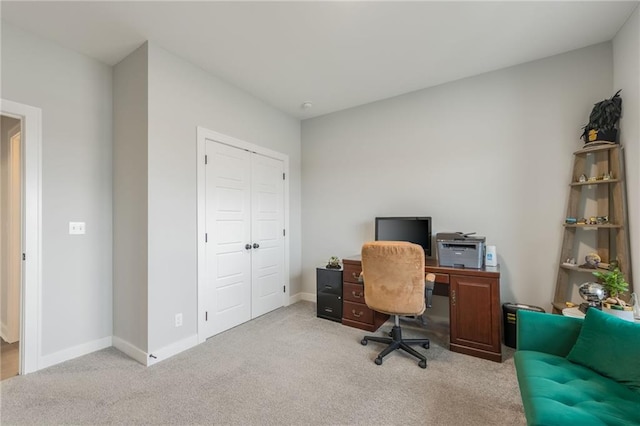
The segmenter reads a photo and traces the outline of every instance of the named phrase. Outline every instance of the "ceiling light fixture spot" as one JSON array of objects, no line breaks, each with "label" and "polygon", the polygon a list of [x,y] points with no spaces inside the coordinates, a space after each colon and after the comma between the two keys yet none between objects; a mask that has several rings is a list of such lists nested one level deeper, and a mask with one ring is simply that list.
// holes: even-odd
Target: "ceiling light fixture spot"
[{"label": "ceiling light fixture spot", "polygon": [[309,101],[308,101],[301,103],[301,109],[306,110],[308,110],[312,108],[313,107],[313,103]]}]

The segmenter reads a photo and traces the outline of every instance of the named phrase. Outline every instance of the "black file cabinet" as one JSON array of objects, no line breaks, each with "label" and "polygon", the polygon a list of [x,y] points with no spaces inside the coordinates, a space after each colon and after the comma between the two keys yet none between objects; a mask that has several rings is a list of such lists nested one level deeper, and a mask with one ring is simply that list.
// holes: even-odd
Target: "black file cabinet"
[{"label": "black file cabinet", "polygon": [[341,322],[342,318],[342,269],[337,269],[317,268],[317,317],[331,320]]}]

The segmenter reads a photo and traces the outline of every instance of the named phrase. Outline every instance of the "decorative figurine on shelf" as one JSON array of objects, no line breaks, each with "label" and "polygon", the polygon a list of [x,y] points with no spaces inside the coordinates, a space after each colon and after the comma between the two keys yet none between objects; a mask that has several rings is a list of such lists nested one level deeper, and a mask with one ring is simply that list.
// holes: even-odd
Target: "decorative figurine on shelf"
[{"label": "decorative figurine on shelf", "polygon": [[335,256],[331,256],[333,257],[330,257],[326,266],[327,269],[340,269],[341,267],[339,258]]},{"label": "decorative figurine on shelf", "polygon": [[596,223],[601,225],[604,224],[608,224],[609,222],[608,216],[597,216],[596,219]]},{"label": "decorative figurine on shelf", "polygon": [[581,182],[582,183],[587,181],[587,176],[585,174],[581,174],[579,178],[579,182]]},{"label": "decorative figurine on shelf", "polygon": [[586,225],[587,223],[587,219],[585,218],[580,218],[577,222],[578,225]]},{"label": "decorative figurine on shelf", "polygon": [[611,178],[611,172],[607,172],[603,175],[602,179],[605,180],[610,180]]},{"label": "decorative figurine on shelf", "polygon": [[565,220],[565,224],[569,224],[570,225],[575,224],[577,223],[577,219],[573,217],[567,217]]},{"label": "decorative figurine on shelf", "polygon": [[602,142],[607,141],[613,144],[617,142],[618,125],[622,112],[622,100],[620,96],[620,89],[611,98],[602,100],[594,105],[589,117],[589,122],[583,128],[583,132],[581,138],[584,140],[585,144],[593,142]]},{"label": "decorative figurine on shelf", "polygon": [[598,264],[602,261],[601,260],[600,256],[596,253],[590,253],[585,256],[585,264],[579,266],[582,268],[591,269],[597,269]]},{"label": "decorative figurine on shelf", "polygon": [[578,291],[580,295],[587,303],[582,303],[579,308],[581,312],[586,313],[587,310],[591,308],[601,309],[601,303],[606,295],[604,286],[598,283],[592,282],[586,282],[579,286]]}]

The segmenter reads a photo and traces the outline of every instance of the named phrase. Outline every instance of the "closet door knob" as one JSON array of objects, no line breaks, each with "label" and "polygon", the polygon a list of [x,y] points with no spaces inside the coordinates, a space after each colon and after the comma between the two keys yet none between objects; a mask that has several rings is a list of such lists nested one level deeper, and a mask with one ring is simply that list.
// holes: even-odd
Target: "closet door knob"
[{"label": "closet door knob", "polygon": [[254,243],[253,246],[254,249],[256,249],[260,247],[258,243]]},{"label": "closet door knob", "polygon": [[246,244],[245,247],[246,250],[249,250],[253,247],[249,244]]}]

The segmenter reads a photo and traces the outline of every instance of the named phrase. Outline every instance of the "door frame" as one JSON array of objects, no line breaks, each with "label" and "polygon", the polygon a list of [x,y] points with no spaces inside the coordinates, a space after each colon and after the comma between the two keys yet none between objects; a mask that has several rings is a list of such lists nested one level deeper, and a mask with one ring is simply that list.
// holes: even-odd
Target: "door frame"
[{"label": "door frame", "polygon": [[42,251],[41,240],[42,208],[41,193],[42,109],[7,100],[0,99],[0,110],[1,114],[21,120],[22,167],[22,249],[25,257],[23,262],[20,304],[20,341],[19,374],[26,374],[36,371],[40,368],[41,316],[41,289],[42,269],[41,265]]},{"label": "door frame", "polygon": [[289,212],[290,208],[289,193],[289,159],[288,155],[198,126],[197,131],[196,161],[197,167],[197,227],[196,231],[197,237],[197,280],[198,344],[206,341],[205,326],[205,299],[201,295],[205,294],[204,288],[206,280],[205,235],[205,216],[206,212],[205,205],[206,194],[205,179],[205,164],[206,140],[210,140],[279,160],[283,161],[283,168],[286,178],[284,182],[284,227],[285,231],[284,242],[283,276],[285,283],[285,290],[283,294],[283,306],[288,306],[290,301],[290,272],[289,268],[290,248],[290,225]]}]

